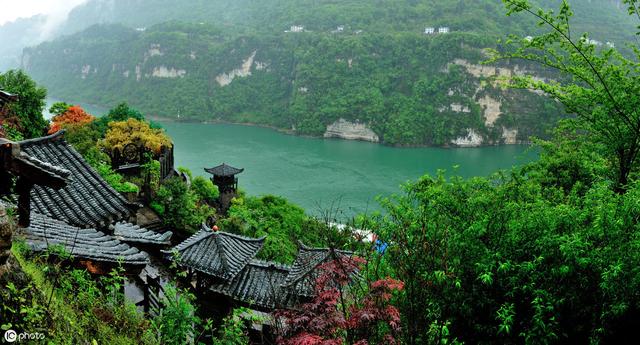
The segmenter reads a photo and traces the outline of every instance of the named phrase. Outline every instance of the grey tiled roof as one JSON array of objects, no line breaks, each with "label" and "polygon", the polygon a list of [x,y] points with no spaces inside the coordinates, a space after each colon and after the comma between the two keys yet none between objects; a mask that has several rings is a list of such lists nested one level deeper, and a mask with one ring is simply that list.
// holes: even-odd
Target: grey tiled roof
[{"label": "grey tiled roof", "polygon": [[[310,248],[301,244],[299,252],[293,266],[284,265],[252,259],[233,280],[227,281],[218,281],[211,284],[209,290],[229,297],[238,302],[247,303],[250,307],[268,310],[283,308],[291,308],[315,295],[315,281],[319,273],[318,266],[334,257],[331,251],[325,248]],[[350,251],[333,251],[336,256],[351,255]]]},{"label": "grey tiled roof", "polygon": [[317,277],[317,267],[336,256],[350,256],[353,254],[347,251],[333,250],[333,252],[327,248],[309,248],[300,242],[299,250],[296,259],[291,267],[290,271],[282,286],[288,288],[289,292],[296,295],[307,296],[313,296],[315,293],[315,280]]},{"label": "grey tiled roof", "polygon": [[31,196],[32,210],[67,223],[84,228],[105,226],[129,216],[133,211],[126,200],[105,181],[101,177],[63,138],[64,130],[50,136],[19,142],[22,152],[35,159],[68,170],[72,181],[65,187],[58,190],[51,188],[37,185],[32,188]]},{"label": "grey tiled roof", "polygon": [[70,171],[59,166],[56,166],[46,162],[44,162],[36,158],[31,156],[24,152],[20,152],[20,153],[17,159],[22,164],[27,165],[36,169],[40,170],[53,177],[64,180],[68,180],[71,175]]},{"label": "grey tiled roof", "polygon": [[245,303],[253,307],[257,307],[263,309],[275,309],[281,307],[283,302],[283,295],[281,290],[281,286],[289,272],[289,267],[271,262],[267,262],[258,260],[252,260],[231,282],[217,282],[209,286],[210,290],[224,295],[237,301]]},{"label": "grey tiled roof", "polygon": [[180,264],[182,265],[224,280],[230,281],[249,263],[263,246],[265,237],[256,239],[223,232],[214,232],[203,225],[201,230],[174,248],[170,251],[165,251],[166,254],[175,251],[179,252]]},{"label": "grey tiled roof", "polygon": [[173,234],[171,231],[160,233],[126,222],[119,222],[114,225],[114,237],[124,242],[133,243],[164,245],[168,245]]},{"label": "grey tiled roof", "polygon": [[144,265],[148,263],[149,259],[147,254],[112,237],[94,229],[83,229],[69,225],[64,222],[33,212],[31,214],[31,223],[29,227],[21,229],[29,246],[36,251],[45,251],[49,246],[56,245],[63,245],[69,253],[75,257],[83,258],[95,261],[115,263],[120,262],[131,265]]},{"label": "grey tiled roof", "polygon": [[204,170],[209,173],[213,175],[220,176],[230,176],[238,174],[244,171],[244,169],[237,168],[227,165],[224,163],[220,165],[212,168],[205,168]]}]

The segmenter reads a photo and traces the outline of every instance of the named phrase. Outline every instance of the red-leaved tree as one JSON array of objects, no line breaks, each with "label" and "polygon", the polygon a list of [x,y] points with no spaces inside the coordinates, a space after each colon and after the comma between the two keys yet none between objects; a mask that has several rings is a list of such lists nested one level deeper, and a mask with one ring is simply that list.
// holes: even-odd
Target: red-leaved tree
[{"label": "red-leaved tree", "polygon": [[52,124],[48,133],[51,134],[55,133],[64,128],[68,126],[83,125],[87,124],[93,121],[95,117],[85,112],[79,105],[69,107],[64,113],[63,113],[52,118]]},{"label": "red-leaved tree", "polygon": [[296,310],[277,310],[275,315],[281,326],[277,341],[283,345],[336,345],[349,344],[362,345],[383,343],[388,344],[397,344],[395,336],[400,330],[400,313],[390,302],[393,292],[403,290],[403,282],[388,278],[370,283],[363,291],[353,288],[359,270],[365,262],[362,258],[341,256],[319,266],[315,289],[316,296],[311,302],[303,304]]}]

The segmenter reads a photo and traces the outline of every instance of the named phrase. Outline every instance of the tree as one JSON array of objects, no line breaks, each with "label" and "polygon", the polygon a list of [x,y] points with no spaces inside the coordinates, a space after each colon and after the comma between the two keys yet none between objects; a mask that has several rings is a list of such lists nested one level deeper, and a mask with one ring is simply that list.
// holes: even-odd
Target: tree
[{"label": "tree", "polygon": [[194,233],[199,230],[200,226],[207,218],[215,213],[214,210],[205,204],[200,203],[198,196],[194,191],[190,190],[186,183],[177,177],[172,177],[167,180],[158,190],[151,207],[161,215],[165,225],[170,226],[174,229],[188,233]]},{"label": "tree", "polygon": [[[55,133],[64,128],[67,128],[80,126],[84,126],[94,121],[95,117],[87,113],[79,105],[67,107],[63,112],[57,115],[52,118],[52,124],[49,130],[49,134]],[[57,104],[59,109],[56,110],[58,111],[62,110],[66,104],[56,103],[51,108],[53,109]]]},{"label": "tree", "polygon": [[19,126],[18,128],[25,138],[32,138],[42,136],[45,132],[47,127],[47,123],[42,114],[46,104],[45,100],[47,93],[46,89],[37,85],[28,75],[21,70],[10,70],[0,75],[0,89],[11,93],[18,94],[18,100],[10,105],[11,111],[15,113],[19,120]]},{"label": "tree", "polygon": [[[508,11],[508,15],[523,12],[534,16],[548,31],[538,36],[519,39],[513,35],[507,43],[508,51],[502,52],[494,51],[493,61],[499,59],[522,59],[536,62],[560,72],[560,79],[546,81],[527,76],[513,78],[513,86],[521,88],[540,90],[561,102],[569,112],[576,114],[575,125],[586,132],[597,142],[602,144],[605,156],[611,157],[610,161],[614,171],[615,190],[621,193],[627,188],[632,170],[636,167],[640,148],[640,56],[640,51],[633,50],[635,61],[628,58],[618,52],[612,47],[598,48],[596,42],[592,41],[586,33],[578,36],[573,32],[570,23],[573,14],[567,1],[563,0],[557,15],[553,11],[535,10],[528,0],[503,0]],[[629,13],[638,15],[637,0],[624,0],[629,6]]]},{"label": "tree", "polygon": [[49,113],[55,116],[60,115],[66,112],[72,105],[65,102],[55,102],[49,109]]},{"label": "tree", "polygon": [[158,154],[163,146],[171,146],[171,139],[166,135],[162,129],[153,129],[146,121],[130,118],[125,121],[110,122],[105,138],[100,143],[101,146],[109,150],[116,149],[121,149],[128,144],[132,143],[146,148]]},{"label": "tree", "polygon": [[[129,119],[134,119],[143,122],[146,120],[143,114],[137,110],[131,107],[125,102],[119,104],[114,108],[109,110],[109,111],[106,115],[99,118],[95,123],[96,128],[104,135],[108,129],[109,122],[117,122],[126,121]],[[154,123],[150,123],[150,127],[156,129],[162,128]]]},{"label": "tree", "polygon": [[284,345],[310,344],[337,345],[345,343],[363,345],[370,344],[399,344],[394,336],[400,331],[400,312],[389,303],[393,292],[402,290],[404,283],[391,279],[374,281],[362,295],[349,287],[354,287],[353,280],[364,263],[363,258],[335,255],[333,259],[319,266],[319,273],[315,281],[315,296],[312,301],[292,310],[279,310],[274,314],[283,326],[279,329],[278,343]]}]

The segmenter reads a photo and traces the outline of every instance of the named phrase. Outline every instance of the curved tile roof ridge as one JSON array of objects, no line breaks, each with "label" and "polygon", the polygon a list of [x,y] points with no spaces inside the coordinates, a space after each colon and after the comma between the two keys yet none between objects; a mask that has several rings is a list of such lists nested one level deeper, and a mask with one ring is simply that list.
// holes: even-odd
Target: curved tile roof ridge
[{"label": "curved tile roof ridge", "polygon": [[172,250],[176,250],[181,251],[186,249],[198,243],[207,238],[215,235],[216,234],[223,234],[223,235],[239,239],[244,241],[257,242],[264,241],[267,236],[265,236],[258,238],[248,237],[240,235],[227,232],[219,231],[215,232],[208,227],[204,224],[201,224],[201,229],[176,246],[170,250],[164,252],[171,253]]},{"label": "curved tile roof ridge", "polygon": [[118,239],[124,242],[130,242],[144,244],[166,245],[170,244],[170,240],[173,235],[173,232],[169,231],[162,233],[156,232],[154,231],[129,222],[121,221],[113,225],[114,229],[113,236]]},{"label": "curved tile roof ridge", "polygon": [[180,261],[182,265],[190,267],[209,275],[225,280],[229,281],[233,279],[246,267],[262,248],[266,237],[257,238],[253,238],[225,232],[214,232],[208,229],[207,225],[202,225],[201,230],[184,241],[171,249],[162,251],[163,253],[170,254],[177,251],[180,255]]},{"label": "curved tile roof ridge", "polygon": [[56,140],[63,138],[66,131],[65,129],[62,129],[53,134],[41,137],[27,139],[17,142],[21,146],[26,146],[34,144],[39,143]]},{"label": "curved tile roof ridge", "polygon": [[36,167],[47,171],[63,179],[68,179],[72,173],[69,170],[43,161],[35,157],[31,156],[24,152],[20,152],[18,158]]},{"label": "curved tile roof ridge", "polygon": [[244,170],[244,168],[236,168],[225,163],[223,163],[219,165],[211,168],[204,168],[205,171],[213,175],[222,176],[231,176],[242,173]]},{"label": "curved tile roof ridge", "polygon": [[288,271],[291,269],[291,266],[286,264],[279,263],[274,261],[257,259],[253,258],[249,263],[249,265],[258,266],[266,268],[270,268],[272,267],[279,270]]},{"label": "curved tile roof ridge", "polygon": [[[70,250],[70,254],[77,257],[96,261],[115,262],[122,260],[125,264],[144,265],[149,262],[149,257],[147,253],[120,241],[113,237],[95,229],[80,228],[32,211],[31,216],[32,221],[30,226],[21,230],[25,236],[28,243],[35,250],[45,250],[52,245],[61,245]],[[73,247],[68,248],[69,244]]]},{"label": "curved tile roof ridge", "polygon": [[185,240],[169,250],[163,250],[164,253],[170,254],[174,251],[182,251],[190,247],[211,236],[213,234],[204,229],[202,229],[192,235]]},{"label": "curved tile roof ridge", "polygon": [[332,253],[340,255],[351,256],[354,252],[329,248],[317,248],[309,247],[300,241],[298,241],[299,249],[294,262],[291,267],[290,273],[285,280],[284,286],[289,287],[295,284],[305,277],[315,269],[322,263],[325,262]]}]

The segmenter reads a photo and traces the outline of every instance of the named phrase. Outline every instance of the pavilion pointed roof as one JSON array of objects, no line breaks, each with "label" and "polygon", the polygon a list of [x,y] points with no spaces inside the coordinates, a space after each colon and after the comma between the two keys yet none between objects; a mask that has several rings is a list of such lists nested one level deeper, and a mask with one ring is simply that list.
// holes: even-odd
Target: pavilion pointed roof
[{"label": "pavilion pointed roof", "polygon": [[179,256],[179,263],[182,265],[226,281],[230,281],[234,278],[244,269],[260,250],[264,244],[265,237],[259,238],[251,238],[224,232],[215,232],[203,225],[201,230],[169,251],[163,251],[166,253],[178,252]]},{"label": "pavilion pointed roof", "polygon": [[210,168],[205,168],[204,170],[209,173],[215,176],[232,176],[243,172],[245,170],[242,168],[236,168],[226,164],[227,163],[223,163],[223,164]]}]

